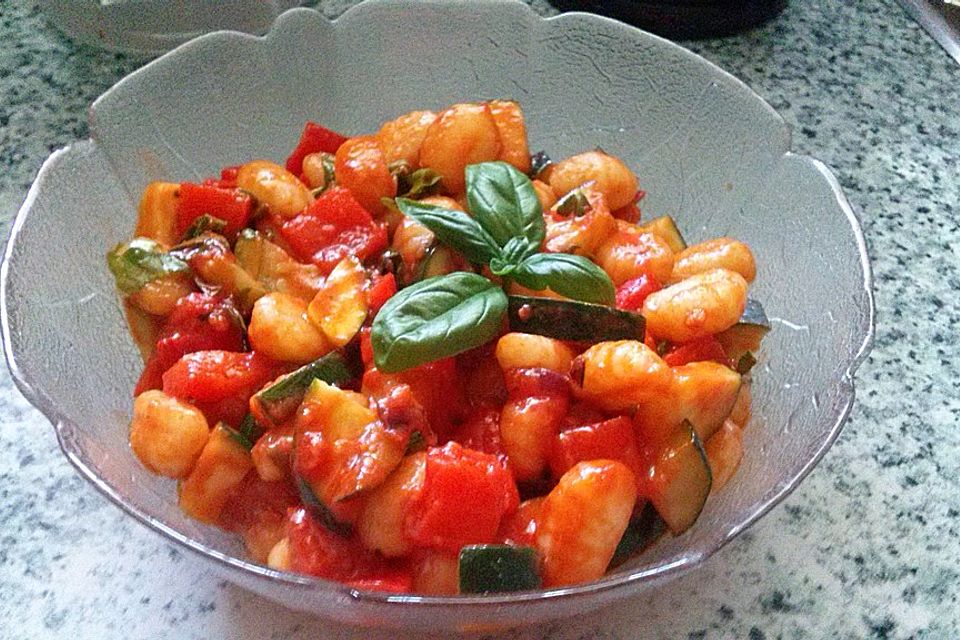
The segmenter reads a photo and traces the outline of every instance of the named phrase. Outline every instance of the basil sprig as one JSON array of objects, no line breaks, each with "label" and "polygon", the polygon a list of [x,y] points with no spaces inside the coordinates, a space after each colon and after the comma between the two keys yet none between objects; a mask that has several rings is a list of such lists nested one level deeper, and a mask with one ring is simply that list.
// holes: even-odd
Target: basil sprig
[{"label": "basil sprig", "polygon": [[[396,198],[396,205],[402,213],[429,228],[441,242],[461,253],[472,263],[488,265],[493,274],[536,290],[550,289],[562,295],[580,301],[609,305],[614,302],[615,289],[608,275],[598,266],[585,257],[559,253],[543,253],[539,251],[546,234],[541,205],[529,178],[505,162],[488,162],[468,166],[466,170],[467,200],[471,214],[402,197]],[[388,300],[374,319],[371,336],[375,364],[379,370],[390,373],[403,370],[469,350],[493,339],[502,327],[508,301],[502,288],[481,275],[464,271],[425,280],[403,289]]]},{"label": "basil sprig", "polygon": [[603,304],[613,304],[615,296],[615,289],[607,274],[587,258],[570,254],[538,253],[546,232],[540,203],[530,179],[506,162],[488,162],[468,166],[466,170],[467,198],[471,216],[459,211],[402,198],[395,200],[401,212],[426,226],[443,242],[461,253],[473,263],[487,264],[495,275],[511,278],[524,286],[538,290],[549,288],[558,293],[582,301]]},{"label": "basil sprig", "polygon": [[107,256],[109,268],[115,278],[118,289],[126,295],[135,293],[148,283],[169,275],[189,272],[189,267],[184,261],[163,251],[162,247],[155,241],[145,238],[135,238],[129,242],[117,245]]},{"label": "basil sprig", "polygon": [[495,337],[499,331],[507,308],[507,297],[501,288],[483,276],[466,272],[454,273],[430,278],[403,289],[389,299],[376,316],[372,327],[371,336],[375,365],[383,372],[397,372],[428,362],[457,354],[487,342]]}]

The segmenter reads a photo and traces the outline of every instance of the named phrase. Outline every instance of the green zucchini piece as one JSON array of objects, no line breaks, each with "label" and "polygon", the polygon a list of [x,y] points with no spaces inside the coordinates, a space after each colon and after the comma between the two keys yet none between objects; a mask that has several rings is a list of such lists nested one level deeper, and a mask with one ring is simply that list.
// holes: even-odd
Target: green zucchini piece
[{"label": "green zucchini piece", "polygon": [[753,353],[748,351],[741,356],[738,361],[736,367],[736,371],[742,375],[748,374],[756,364],[757,360]]},{"label": "green zucchini piece", "polygon": [[655,542],[666,530],[666,524],[649,501],[640,512],[631,519],[615,551],[608,568],[616,567],[638,554]]},{"label": "green zucchini piece", "polygon": [[689,423],[685,422],[682,429],[663,446],[659,452],[652,471],[652,477],[660,476],[661,481],[653,484],[658,487],[650,497],[651,502],[672,533],[678,535],[684,532],[694,524],[702,511],[712,487],[712,473],[701,441]]},{"label": "green zucchini piece", "polygon": [[247,413],[243,418],[236,429],[234,429],[225,423],[221,423],[231,437],[244,447],[247,451],[252,450],[258,439],[263,435],[264,430],[258,423],[251,413]]},{"label": "green zucchini piece", "polygon": [[688,247],[676,223],[671,216],[662,216],[640,226],[640,228],[655,234],[666,242],[674,253],[679,253]]},{"label": "green zucchini piece", "polygon": [[452,251],[447,247],[440,245],[434,245],[428,249],[425,255],[420,262],[416,278],[417,281],[425,280],[436,276],[445,275],[457,270],[454,261]]},{"label": "green zucchini piece", "polygon": [[314,379],[319,379],[330,384],[341,385],[359,376],[363,370],[359,364],[342,352],[334,351],[292,372],[281,377],[256,393],[251,400],[251,407],[259,420],[274,426],[284,421],[292,415],[300,405],[307,390]]},{"label": "green zucchini piece", "polygon": [[729,357],[734,361],[739,361],[743,355],[749,352],[755,353],[759,350],[763,337],[771,330],[771,324],[760,302],[749,297],[740,319],[737,324],[716,335],[717,339],[723,347]]},{"label": "green zucchini piece", "polygon": [[348,523],[341,522],[335,517],[333,513],[317,496],[307,481],[297,475],[297,486],[301,500],[307,509],[324,527],[333,532],[344,537],[348,537],[352,532],[352,526]]},{"label": "green zucchini piece", "polygon": [[562,340],[589,342],[616,340],[643,340],[645,335],[645,320],[641,314],[617,309],[603,305],[575,301],[515,295],[509,295],[508,300],[508,316],[511,331],[542,335]]},{"label": "green zucchini piece", "polygon": [[459,556],[459,589],[462,594],[478,593],[482,594],[521,591],[539,589],[542,584],[538,569],[537,555],[533,547],[493,544],[468,545],[461,549]]}]

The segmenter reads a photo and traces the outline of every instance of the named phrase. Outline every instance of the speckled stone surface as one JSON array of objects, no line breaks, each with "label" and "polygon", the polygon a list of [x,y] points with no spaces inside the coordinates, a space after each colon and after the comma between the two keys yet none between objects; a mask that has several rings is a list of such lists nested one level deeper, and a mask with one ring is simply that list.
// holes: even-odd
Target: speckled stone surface
[{"label": "speckled stone surface", "polygon": [[[960,176],[960,69],[892,1],[792,0],[787,12],[765,28],[734,38],[691,44],[693,49],[743,79],[779,111],[794,130],[794,150],[817,156],[833,167],[854,207],[861,213],[875,271],[878,330],[874,353],[858,373],[858,402],[840,440],[795,494],[699,570],[658,590],[647,603],[628,601],[589,617],[528,631],[525,636],[557,639],[668,638],[960,638],[960,357]],[[14,389],[4,368],[0,382],[0,638],[272,638],[276,639],[398,637],[335,626],[279,607],[217,580],[191,558],[124,516],[78,476],[59,451],[52,428]],[[33,3],[1,2],[0,11],[0,218],[5,232],[39,166],[51,150],[86,136],[86,105],[118,79],[144,61],[74,46],[47,25]],[[337,16],[351,1],[319,3],[329,17]],[[541,0],[532,4],[541,12],[551,11]]]}]

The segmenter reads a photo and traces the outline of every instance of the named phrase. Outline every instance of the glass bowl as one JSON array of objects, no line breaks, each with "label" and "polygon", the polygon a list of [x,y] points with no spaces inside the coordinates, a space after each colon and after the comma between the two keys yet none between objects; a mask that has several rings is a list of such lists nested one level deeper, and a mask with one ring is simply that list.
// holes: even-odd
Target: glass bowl
[{"label": "glass bowl", "polygon": [[[117,505],[173,543],[184,546],[228,580],[293,608],[352,623],[423,630],[491,630],[572,615],[636,593],[698,566],[792,491],[834,442],[854,400],[853,373],[868,351],[873,331],[873,309],[868,258],[860,226],[830,172],[818,161],[790,153],[789,130],[771,107],[738,80],[682,47],[608,19],[576,13],[543,20],[521,3],[365,2],[331,23],[314,10],[296,9],[282,15],[264,38],[223,31],[193,40],[125,78],[95,102],[90,115],[92,138],[55,152],[43,167],[14,223],[0,273],[4,350],[19,390],[54,423],[63,451],[78,470]],[[751,244],[760,272],[751,293],[763,302],[773,323],[754,373],[754,418],[746,432],[744,462],[731,484],[711,499],[696,525],[681,537],[669,537],[599,581],[565,589],[487,597],[415,597],[355,591],[336,583],[274,571],[246,561],[236,538],[186,518],[177,507],[173,482],[148,473],[128,450],[127,435],[133,385],[142,364],[127,331],[104,257],[106,250],[132,233],[139,192],[152,180],[195,180],[250,158],[283,159],[296,142],[304,121],[310,118],[351,134],[374,130],[381,121],[411,109],[441,107],[459,101],[504,96],[523,102],[532,146],[558,157],[598,146],[628,161],[649,194],[642,204],[646,216],[673,214],[691,241],[729,233]]]}]

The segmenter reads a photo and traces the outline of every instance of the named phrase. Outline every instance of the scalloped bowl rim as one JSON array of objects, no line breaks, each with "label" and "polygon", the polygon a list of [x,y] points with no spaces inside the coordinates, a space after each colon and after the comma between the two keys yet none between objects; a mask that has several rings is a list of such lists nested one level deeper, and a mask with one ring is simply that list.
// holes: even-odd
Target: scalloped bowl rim
[{"label": "scalloped bowl rim", "polygon": [[[865,294],[867,310],[858,329],[862,339],[839,378],[844,393],[844,402],[820,447],[797,473],[760,503],[755,504],[749,516],[708,547],[672,563],[663,564],[637,571],[608,575],[596,581],[568,587],[503,595],[471,596],[432,596],[400,595],[354,589],[334,581],[274,570],[222,552],[203,544],[156,520],[125,500],[73,451],[68,441],[72,422],[61,413],[53,399],[31,382],[29,374],[20,368],[11,341],[9,283],[12,256],[20,233],[50,167],[62,156],[79,145],[95,143],[95,137],[56,150],[45,160],[14,219],[0,265],[0,325],[4,354],[14,382],[25,398],[54,425],[61,449],[78,472],[114,504],[150,529],[192,551],[233,569],[238,569],[297,588],[327,589],[357,600],[387,604],[414,604],[430,606],[514,604],[598,593],[621,587],[676,577],[697,567],[752,525],[792,492],[813,469],[836,440],[851,411],[855,397],[854,374],[870,353],[875,333],[875,308],[870,261],[859,217],[844,195],[836,178],[825,164],[810,156],[801,156],[790,151],[790,131],[782,117],[761,97],[736,77],[698,55],[670,41],[644,32],[648,36],[680,52],[688,59],[708,65],[747,92],[777,118],[787,134],[781,157],[795,157],[811,164],[828,184],[854,235],[863,275],[861,292]],[[94,101],[90,109],[91,120],[98,102],[117,88],[150,70],[156,64],[185,50],[226,38],[269,40],[282,24],[308,14],[314,19],[327,20],[315,9],[295,8],[281,14],[266,34],[257,36],[231,31],[212,32],[183,44],[124,77]],[[603,21],[631,31],[638,30],[608,18],[580,12],[571,12],[549,17],[538,17],[544,21],[563,20],[567,16]],[[397,0],[382,0],[355,5],[331,22],[334,26],[369,9],[369,5],[392,5]],[[502,3],[524,7],[532,14],[532,9],[519,1],[497,0]]]}]

